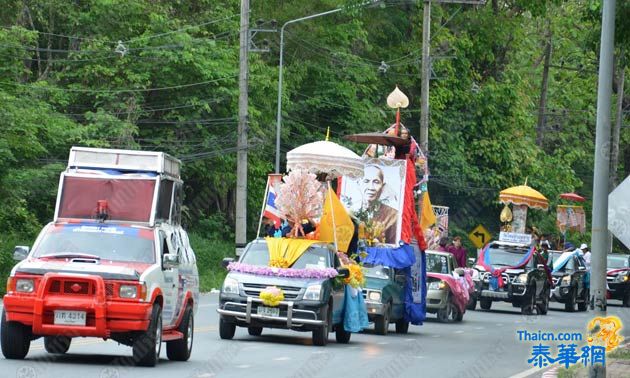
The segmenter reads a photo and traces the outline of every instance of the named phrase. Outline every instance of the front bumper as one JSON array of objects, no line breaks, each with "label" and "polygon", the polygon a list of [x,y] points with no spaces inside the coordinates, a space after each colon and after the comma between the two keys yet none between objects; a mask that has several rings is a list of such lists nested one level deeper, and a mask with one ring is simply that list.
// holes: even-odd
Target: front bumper
[{"label": "front bumper", "polygon": [[551,300],[561,303],[565,303],[568,297],[568,295],[571,289],[571,286],[567,285],[568,286],[556,286],[551,292]]},{"label": "front bumper", "polygon": [[437,290],[433,289],[427,291],[426,301],[427,305],[427,311],[434,312],[446,307],[447,306],[448,290],[444,289]]},{"label": "front bumper", "polygon": [[623,300],[625,296],[630,290],[630,282],[610,282],[610,280],[607,284],[609,296],[610,299],[614,299]]},{"label": "front bumper", "polygon": [[[74,277],[66,274],[47,273],[40,280],[35,294],[20,294],[13,292],[8,293],[4,298],[4,307],[7,321],[15,321],[31,327],[33,334],[37,336],[50,335],[63,335],[108,338],[114,333],[120,333],[132,331],[143,331],[148,329],[153,304],[137,301],[115,300],[107,296],[104,279],[100,276],[84,275]],[[93,294],[77,295],[65,292],[50,293],[51,285],[55,282],[78,282],[93,286]],[[81,311],[86,313],[86,325],[67,325],[55,324],[54,315],[56,310],[75,311]]]},{"label": "front bumper", "polygon": [[278,306],[280,310],[278,316],[271,316],[258,314],[258,307],[264,304],[260,298],[235,296],[233,297],[222,297],[217,311],[222,318],[242,326],[258,326],[274,328],[284,328],[288,329],[297,328],[316,328],[325,324],[321,317],[321,308],[324,304],[318,302],[302,301],[281,301]]},{"label": "front bumper", "polygon": [[365,300],[366,307],[368,314],[368,318],[372,321],[374,317],[379,316],[384,316],[385,312],[385,306],[379,300],[379,302],[367,300]]},{"label": "front bumper", "polygon": [[515,299],[520,300],[527,292],[525,284],[507,283],[504,287],[498,290],[492,290],[489,288],[489,284],[484,282],[481,286],[481,288],[478,294],[478,298],[489,299],[495,301],[505,301],[510,302]]}]

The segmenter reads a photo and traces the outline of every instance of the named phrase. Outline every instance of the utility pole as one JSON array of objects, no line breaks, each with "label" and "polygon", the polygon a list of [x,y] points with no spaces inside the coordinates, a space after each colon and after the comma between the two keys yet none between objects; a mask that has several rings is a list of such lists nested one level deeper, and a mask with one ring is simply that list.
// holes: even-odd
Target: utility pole
[{"label": "utility pole", "polygon": [[[596,133],[593,193],[592,224],[592,236],[591,240],[592,258],[591,265],[592,273],[591,286],[592,306],[595,316],[606,317],[606,257],[609,239],[608,230],[608,181],[610,157],[609,150],[611,136],[610,132],[612,85],[615,17],[616,0],[603,1],[598,87]],[[607,375],[605,365],[598,364],[589,368],[589,376],[593,378],[603,378]]]},{"label": "utility pole", "polygon": [[430,30],[431,8],[431,0],[424,0],[423,7],[424,7],[423,18],[422,44],[421,89],[421,103],[420,126],[420,147],[423,153],[428,157],[428,139],[429,117],[429,101],[430,65]]},{"label": "utility pole", "polygon": [[536,143],[541,148],[543,144],[543,139],[546,117],[546,109],[548,85],[549,69],[552,50],[552,39],[551,28],[548,20],[548,40],[545,48],[545,52],[542,83],[541,86],[541,92],[539,106]]},{"label": "utility pole", "polygon": [[248,63],[249,41],[249,0],[241,0],[240,36],[239,95],[238,126],[237,159],[236,211],[235,228],[235,239],[236,253],[238,256],[245,246],[247,241],[247,196],[248,144]]},{"label": "utility pole", "polygon": [[[609,191],[612,191],[617,185],[617,175],[619,152],[620,130],[623,119],[623,108],[625,73],[625,64],[621,63],[619,65],[619,81],[617,93],[617,100],[616,119],[612,134],[611,159],[609,181]],[[623,61],[623,58],[619,59]]]}]

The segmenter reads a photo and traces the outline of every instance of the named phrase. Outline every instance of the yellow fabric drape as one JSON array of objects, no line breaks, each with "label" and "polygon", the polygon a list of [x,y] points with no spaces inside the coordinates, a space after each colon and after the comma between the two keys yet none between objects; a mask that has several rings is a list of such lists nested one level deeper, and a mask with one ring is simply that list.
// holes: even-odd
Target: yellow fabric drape
[{"label": "yellow fabric drape", "polygon": [[[340,251],[347,253],[351,241],[354,233],[354,225],[347,211],[333,190],[329,188],[326,194],[323,208],[323,212],[319,227],[319,240],[327,242],[334,242],[334,231],[336,228],[337,246]],[[334,214],[334,228],[333,230],[333,213]]]},{"label": "yellow fabric drape", "polygon": [[436,223],[437,219],[433,211],[428,191],[423,194],[422,202],[421,219],[420,225],[423,231],[428,229],[431,226]]},{"label": "yellow fabric drape", "polygon": [[282,238],[277,238],[265,237],[269,251],[270,258],[269,262],[269,266],[284,268],[288,268],[313,244],[318,242],[317,240]]}]

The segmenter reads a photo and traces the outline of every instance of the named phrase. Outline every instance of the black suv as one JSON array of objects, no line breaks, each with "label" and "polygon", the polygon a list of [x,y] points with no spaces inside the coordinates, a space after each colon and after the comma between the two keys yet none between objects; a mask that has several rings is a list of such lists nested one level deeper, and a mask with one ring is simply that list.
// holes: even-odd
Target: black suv
[{"label": "black suv", "polygon": [[[528,245],[497,241],[490,243],[485,253],[478,258],[474,268],[480,272],[474,277],[477,281],[475,286],[476,296],[479,300],[481,309],[490,310],[493,301],[502,301],[512,303],[513,307],[520,307],[522,313],[528,315],[534,313],[536,308],[540,314],[546,314],[548,310],[551,286],[547,271],[546,261],[536,252],[527,260],[521,268],[515,269],[507,269],[507,267],[516,266],[525,258],[529,249]],[[486,270],[483,266],[490,266],[496,270],[504,269],[500,276],[503,282],[502,288],[496,282],[499,277],[493,277],[492,273]]]},{"label": "black suv", "polygon": [[609,254],[607,257],[607,278],[608,298],[621,300],[624,307],[630,307],[630,255],[614,254]]},{"label": "black suv", "polygon": [[590,274],[587,269],[583,257],[577,253],[573,252],[549,251],[548,264],[552,269],[552,277],[554,285],[551,299],[560,303],[564,303],[566,312],[575,312],[576,303],[578,311],[586,311],[588,307],[590,296]]}]

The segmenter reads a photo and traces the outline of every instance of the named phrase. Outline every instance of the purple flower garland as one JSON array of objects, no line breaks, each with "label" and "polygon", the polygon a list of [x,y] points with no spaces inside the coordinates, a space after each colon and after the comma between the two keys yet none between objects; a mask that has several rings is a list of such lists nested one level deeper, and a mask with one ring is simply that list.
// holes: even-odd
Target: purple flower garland
[{"label": "purple flower garland", "polygon": [[306,269],[276,268],[265,266],[259,266],[234,262],[233,262],[228,265],[227,269],[230,271],[252,274],[256,275],[271,276],[290,278],[315,279],[327,279],[336,277],[338,274],[337,270],[333,268],[315,269],[308,268]]}]

